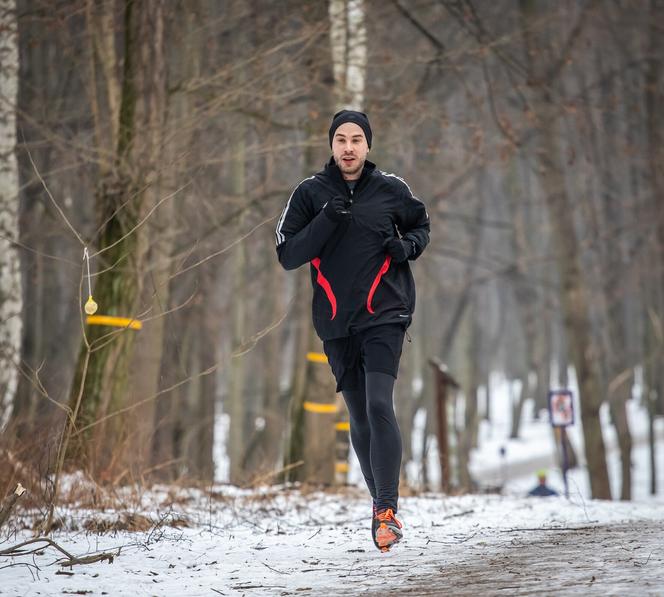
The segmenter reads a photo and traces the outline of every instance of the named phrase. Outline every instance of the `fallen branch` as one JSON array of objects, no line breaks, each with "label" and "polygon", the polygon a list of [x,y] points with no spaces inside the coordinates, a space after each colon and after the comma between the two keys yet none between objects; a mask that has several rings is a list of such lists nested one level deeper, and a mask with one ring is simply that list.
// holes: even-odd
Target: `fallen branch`
[{"label": "fallen branch", "polygon": [[75,565],[79,565],[95,563],[101,561],[108,561],[109,564],[113,563],[114,559],[121,552],[119,547],[117,553],[107,552],[79,557],[73,555],[63,548],[50,538],[44,537],[38,537],[23,542],[4,550],[0,550],[0,556],[23,556],[33,554],[40,552],[44,549],[43,545],[28,550],[22,549],[30,545],[45,543],[63,554],[66,558],[58,560],[56,563],[63,567],[71,567]]},{"label": "fallen branch", "polygon": [[0,551],[0,556],[20,556],[32,554],[41,551],[43,547],[27,550],[21,549],[27,546],[39,543],[45,543],[55,548],[69,558],[73,558],[75,557],[48,537],[38,537],[26,541],[6,549]]},{"label": "fallen branch", "polygon": [[106,561],[110,564],[114,563],[114,558],[120,553],[118,548],[118,553],[104,552],[92,555],[59,560],[55,563],[63,567],[71,567],[75,565],[81,565],[90,564],[102,561]]},{"label": "fallen branch", "polygon": [[0,529],[9,517],[11,511],[20,497],[25,493],[26,489],[19,483],[18,483],[13,493],[4,500],[2,507],[0,510]]}]

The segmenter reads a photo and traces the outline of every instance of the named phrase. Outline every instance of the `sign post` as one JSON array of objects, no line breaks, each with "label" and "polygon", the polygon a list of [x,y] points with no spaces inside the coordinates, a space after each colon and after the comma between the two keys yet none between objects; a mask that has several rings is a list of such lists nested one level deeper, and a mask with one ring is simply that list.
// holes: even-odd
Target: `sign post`
[{"label": "sign post", "polygon": [[566,428],[574,423],[573,393],[569,390],[550,390],[548,396],[548,406],[551,424],[554,429],[555,434],[561,445],[563,478],[565,490],[565,497],[569,499],[569,490],[568,486],[567,473],[569,466],[566,444]]}]

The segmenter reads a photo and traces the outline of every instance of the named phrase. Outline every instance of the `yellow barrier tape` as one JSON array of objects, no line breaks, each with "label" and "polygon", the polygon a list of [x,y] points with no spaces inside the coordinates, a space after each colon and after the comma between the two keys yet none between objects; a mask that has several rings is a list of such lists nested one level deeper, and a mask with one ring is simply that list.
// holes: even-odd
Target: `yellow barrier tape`
[{"label": "yellow barrier tape", "polygon": [[315,403],[313,402],[305,401],[303,404],[304,409],[310,412],[317,413],[325,414],[330,413],[330,414],[338,412],[336,404]]},{"label": "yellow barrier tape", "polygon": [[337,422],[335,425],[335,429],[338,431],[350,431],[350,423],[346,421],[347,422]]},{"label": "yellow barrier tape", "polygon": [[327,363],[328,361],[327,357],[324,353],[308,352],[307,355],[307,360],[312,362]]},{"label": "yellow barrier tape", "polygon": [[91,315],[86,318],[87,325],[101,325],[124,328],[128,328],[138,330],[142,329],[142,322],[135,319],[111,316],[99,315]]},{"label": "yellow barrier tape", "polygon": [[340,473],[345,473],[349,472],[349,467],[348,463],[344,462],[336,462],[335,465],[335,472]]}]

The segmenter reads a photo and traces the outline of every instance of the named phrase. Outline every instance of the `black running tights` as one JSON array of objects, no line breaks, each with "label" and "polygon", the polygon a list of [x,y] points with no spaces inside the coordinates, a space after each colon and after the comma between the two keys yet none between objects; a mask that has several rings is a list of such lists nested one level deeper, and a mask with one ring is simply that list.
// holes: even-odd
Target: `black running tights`
[{"label": "black running tights", "polygon": [[358,457],[363,475],[378,511],[390,508],[397,511],[399,477],[402,454],[401,437],[393,406],[393,389],[395,378],[388,374],[379,372],[365,372],[365,389],[346,391],[342,392],[350,414],[350,434],[353,447]]}]

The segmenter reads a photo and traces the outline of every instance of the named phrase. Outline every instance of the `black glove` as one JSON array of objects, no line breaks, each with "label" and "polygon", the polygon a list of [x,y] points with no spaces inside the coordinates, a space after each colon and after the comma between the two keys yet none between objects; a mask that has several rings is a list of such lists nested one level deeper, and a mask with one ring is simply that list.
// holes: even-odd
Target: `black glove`
[{"label": "black glove", "polygon": [[400,263],[405,261],[414,253],[415,249],[413,241],[391,237],[383,242],[383,248],[386,253],[389,254],[396,263]]},{"label": "black glove", "polygon": [[347,205],[347,198],[340,196],[335,196],[326,203],[323,209],[327,217],[338,223],[349,220],[351,217],[351,213]]}]

